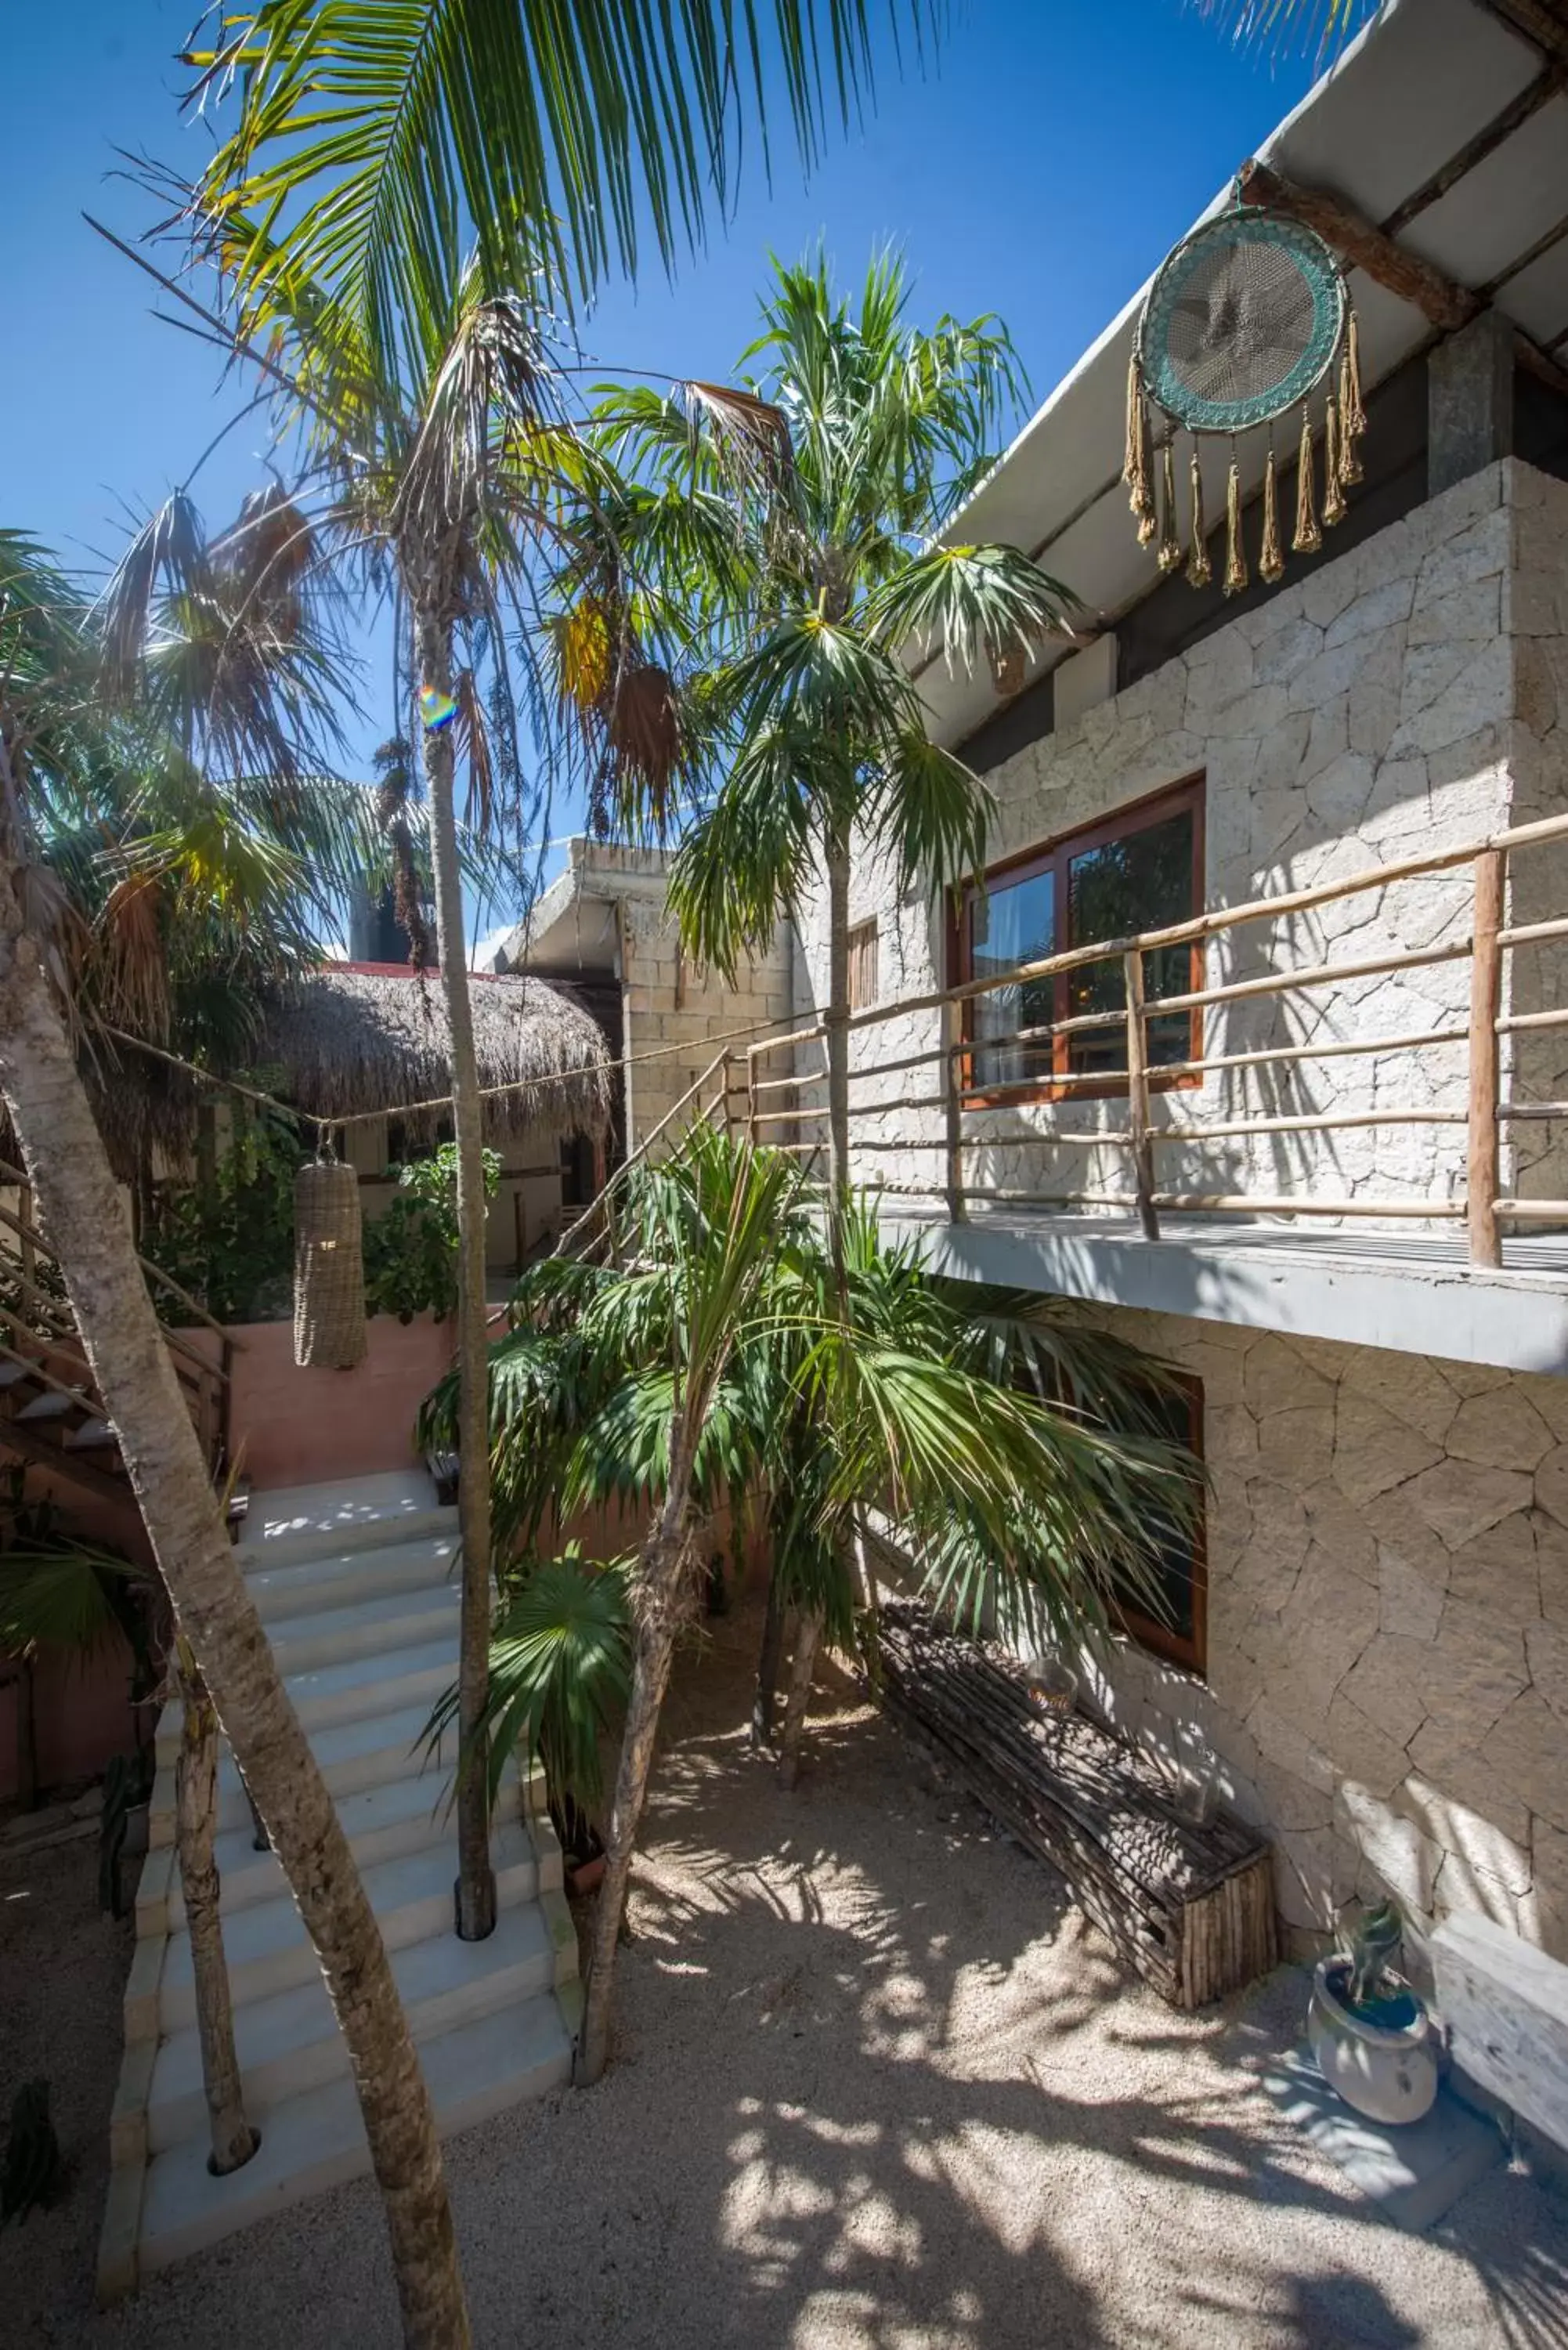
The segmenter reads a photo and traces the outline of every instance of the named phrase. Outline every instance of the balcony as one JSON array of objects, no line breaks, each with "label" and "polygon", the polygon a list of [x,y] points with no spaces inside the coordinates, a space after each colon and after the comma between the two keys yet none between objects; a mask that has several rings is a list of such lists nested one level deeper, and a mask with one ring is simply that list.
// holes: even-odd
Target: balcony
[{"label": "balcony", "polygon": [[[1104,941],[850,1015],[851,1128],[854,1179],[879,1196],[884,1220],[921,1233],[944,1269],[1096,1300],[1534,1370],[1568,1368],[1568,816],[1557,816],[1214,911],[1166,929]],[[728,1104],[755,1139],[782,1145],[820,1172],[826,1126],[825,1024],[820,1021],[733,1056]],[[969,1008],[980,995],[1023,992],[1065,972],[1091,973],[1119,1005],[997,1033],[992,1018],[979,1067]],[[1146,957],[1177,945],[1192,947],[1199,987],[1145,997]],[[1063,1038],[1115,1041],[1081,1074],[1061,1075]],[[997,1082],[1002,1052],[1039,1058],[1052,1077]],[[1168,1056],[1173,1014],[1191,1017],[1189,1058],[1152,1057],[1151,1023]]]}]

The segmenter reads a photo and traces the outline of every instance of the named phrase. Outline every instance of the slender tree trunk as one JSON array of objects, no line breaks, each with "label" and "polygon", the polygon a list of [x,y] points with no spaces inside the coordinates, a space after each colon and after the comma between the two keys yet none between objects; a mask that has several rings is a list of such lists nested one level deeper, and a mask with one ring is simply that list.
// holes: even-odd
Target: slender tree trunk
[{"label": "slender tree trunk", "polygon": [[15,802],[7,744],[0,729],[0,1083],[51,1244],[57,1253],[88,1357],[111,1417],[160,1569],[241,1768],[260,1807],[317,1952],[348,2051],[389,2227],[406,2342],[419,2350],[459,2350],[470,2337],[433,2113],[380,1937],[323,1778],[277,1674],[271,1648],[236,1563],[205,1464],[130,1243],[123,1206],[85,1094],[40,944],[26,933],[9,853]]},{"label": "slender tree trunk", "polygon": [[679,1427],[671,1431],[671,1472],[664,1503],[643,1544],[638,1570],[638,1624],[631,1692],[622,1743],[607,1848],[607,1865],[598,1892],[584,2013],[575,2068],[576,2085],[590,2086],[602,2076],[607,2055],[615,1963],[637,1835],[646,1799],[662,1704],[667,1692],[681,1609],[681,1582],[688,1564],[691,1475],[694,1439]]},{"label": "slender tree trunk", "polygon": [[842,1236],[839,1221],[849,1199],[848,1042],[848,948],[851,859],[849,832],[834,827],[826,843],[826,875],[828,889],[828,1003],[825,1015],[827,1074],[830,1186],[833,1214],[830,1222],[835,1267],[842,1278]]},{"label": "slender tree trunk", "polygon": [[752,1721],[752,1743],[754,1749],[772,1745],[774,1707],[781,1661],[785,1614],[781,1594],[782,1575],[776,1560],[771,1569]]},{"label": "slender tree trunk", "polygon": [[[479,1758],[488,1688],[488,1661],[493,1614],[485,1243],[486,1205],[483,1154],[483,1108],[473,1035],[453,798],[454,746],[452,732],[424,731],[424,767],[429,794],[441,972],[452,1038],[453,1122],[456,1144],[459,1237],[459,1504],[462,1567],[459,1675],[461,1752]],[[478,1758],[474,1768],[462,1775],[456,1794],[460,1869],[455,1890],[456,1931],[465,1940],[482,1940],[494,1931],[497,1887],[491,1860],[488,1773]],[[450,696],[452,686],[451,624],[424,611],[416,619],[421,682]]]},{"label": "slender tree trunk", "polygon": [[245,2119],[221,1916],[221,1883],[215,1856],[218,1749],[218,1718],[192,1660],[182,1659],[179,1673],[182,1716],[181,1747],[176,1768],[176,1835],[186,1922],[191,1943],[197,2021],[211,2137],[210,2170],[221,2177],[248,2162],[259,2141]]},{"label": "slender tree trunk", "polygon": [[814,1665],[823,1623],[821,1611],[802,1609],[798,1619],[795,1646],[790,1670],[778,1764],[778,1782],[786,1789],[794,1789],[798,1777],[801,1743],[809,1700]]}]

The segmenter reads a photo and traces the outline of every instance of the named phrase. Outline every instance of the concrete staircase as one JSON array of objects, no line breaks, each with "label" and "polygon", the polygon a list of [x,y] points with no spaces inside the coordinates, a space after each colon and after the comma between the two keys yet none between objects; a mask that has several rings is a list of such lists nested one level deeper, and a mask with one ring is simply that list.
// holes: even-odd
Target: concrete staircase
[{"label": "concrete staircase", "polygon": [[[493,1836],[500,1912],[496,1932],[483,1944],[462,1944],[452,1930],[456,1840],[446,1808],[452,1754],[423,1769],[418,1741],[435,1699],[455,1676],[458,1617],[456,1509],[441,1507],[428,1477],[415,1471],[254,1496],[238,1554],[291,1697],[328,1783],[379,1923],[444,2136],[566,2081],[580,2002],[575,1931],[562,1891],[562,1856],[547,1818],[513,1772],[504,1788]],[[125,1999],[126,2055],[111,2126],[111,2180],[99,2259],[99,2298],[119,2298],[141,2278],[298,2199],[370,2168],[348,2058],[311,1947],[275,1855],[258,1850],[246,1796],[231,1757],[220,1762],[217,1846],[226,1950],[248,2116],[263,2140],[250,2164],[223,2179],[211,2177],[190,1949],[173,1843],[179,1709],[171,1704],[161,1723],[148,1855],[137,1899],[137,1942]]]}]

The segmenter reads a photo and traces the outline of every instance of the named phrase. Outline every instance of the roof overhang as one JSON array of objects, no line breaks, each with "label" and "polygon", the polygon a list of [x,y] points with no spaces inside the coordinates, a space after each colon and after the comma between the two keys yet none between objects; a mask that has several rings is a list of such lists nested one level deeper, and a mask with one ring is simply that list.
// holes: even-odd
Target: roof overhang
[{"label": "roof overhang", "polygon": [[[1534,341],[1568,350],[1568,97],[1542,49],[1478,0],[1392,0],[1265,143],[1257,156],[1282,177],[1332,194],[1378,226],[1395,224],[1398,243],[1490,302]],[[1075,592],[1086,608],[1079,634],[1092,637],[1142,600],[1158,583],[1147,550],[1137,546],[1121,479],[1127,375],[1144,286],[1044,403],[944,534],[950,542],[1001,541],[1020,546]],[[1364,382],[1370,390],[1435,337],[1424,312],[1355,268],[1350,286],[1358,316]],[[950,667],[940,650],[918,671],[936,740],[960,742],[1005,702],[985,668]],[[1241,442],[1244,494],[1261,483],[1266,445],[1256,432]],[[1017,690],[1037,680],[1076,650],[1062,638],[1044,648]],[[1229,185],[1201,216],[1207,219],[1231,202]]]},{"label": "roof overhang", "polygon": [[567,867],[541,895],[524,921],[506,941],[497,959],[497,969],[559,976],[619,974],[619,907],[631,899],[662,908],[666,896],[669,861],[665,852],[608,845],[576,836],[567,841]]}]

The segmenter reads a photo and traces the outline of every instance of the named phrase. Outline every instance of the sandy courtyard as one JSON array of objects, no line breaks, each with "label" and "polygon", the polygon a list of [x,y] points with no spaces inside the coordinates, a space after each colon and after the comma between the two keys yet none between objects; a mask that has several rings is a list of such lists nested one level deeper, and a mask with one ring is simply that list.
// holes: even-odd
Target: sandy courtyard
[{"label": "sandy courtyard", "polygon": [[[634,1896],[635,1943],[623,1953],[617,2061],[599,2088],[524,2107],[449,2145],[449,2171],[478,2343],[576,2350],[656,2350],[732,2343],[763,2350],[1156,2350],[1180,2344],[1242,2350],[1568,2345],[1568,2202],[1502,2170],[1464,2199],[1436,2235],[1411,2240],[1379,2220],[1273,2113],[1251,2070],[1295,2038],[1304,1990],[1293,1971],[1196,2020],[1176,2016],[1119,1969],[1050,1877],[940,1789],[898,1739],[839,1683],[814,1715],[810,1775],[786,1798],[743,1738],[754,1623],[725,1619],[678,1681]],[[368,2183],[341,2189],[152,2282],[136,2303],[100,2316],[89,2299],[128,1937],[94,1912],[92,1846],[74,1846],[0,1877],[0,2094],[36,2070],[51,2074],[61,2137],[78,2166],[68,2201],[0,2237],[0,2340],[139,2349],[309,2350],[396,2344],[397,2324],[376,2197]]]}]

